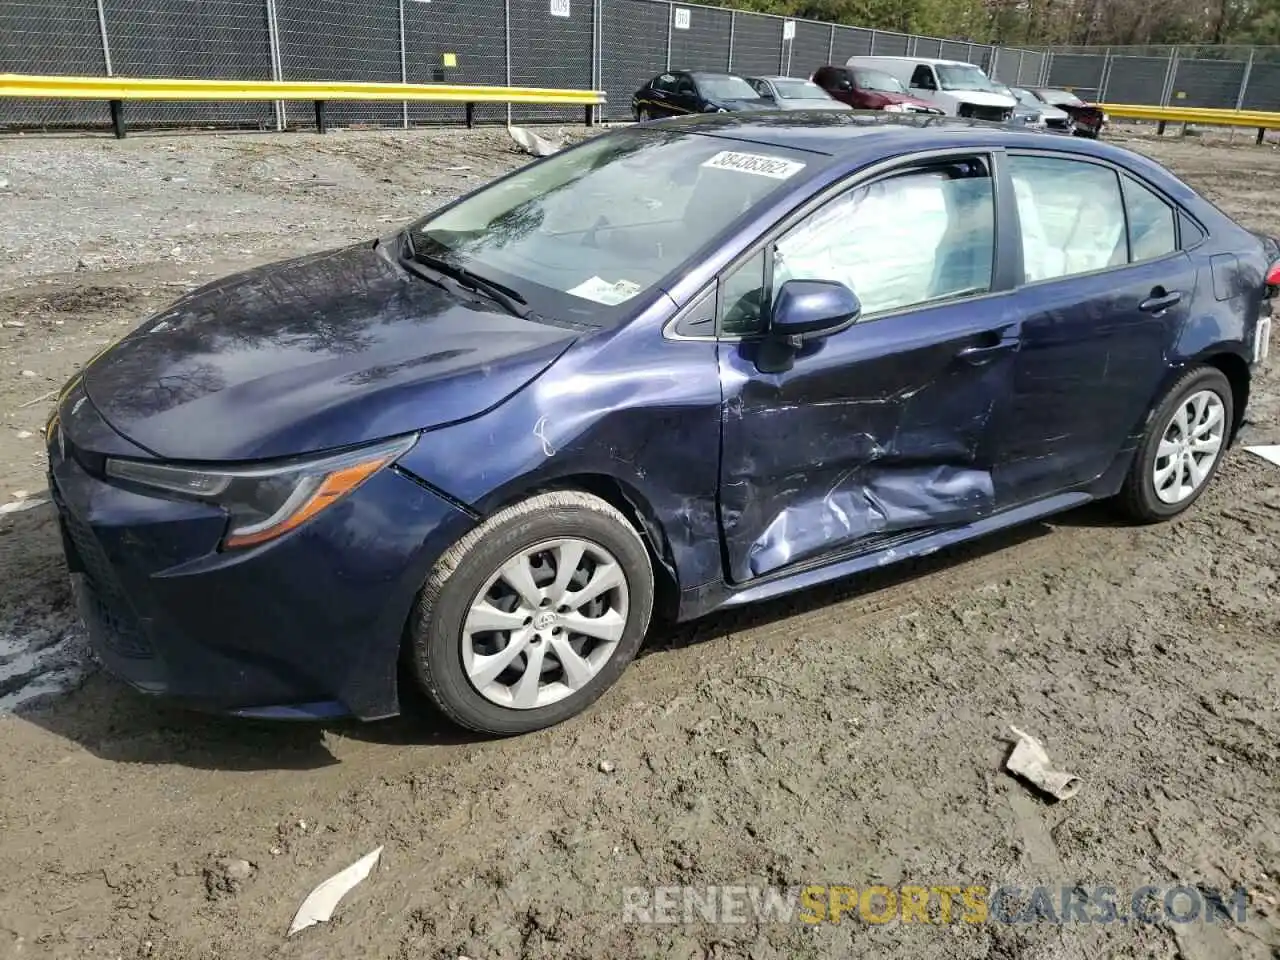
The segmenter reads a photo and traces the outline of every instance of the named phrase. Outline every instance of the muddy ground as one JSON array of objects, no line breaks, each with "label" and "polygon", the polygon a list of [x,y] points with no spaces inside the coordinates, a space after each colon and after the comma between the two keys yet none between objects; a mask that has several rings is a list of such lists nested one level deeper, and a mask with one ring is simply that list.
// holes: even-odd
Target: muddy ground
[{"label": "muddy ground", "polygon": [[[1095,506],[897,570],[656,634],[615,690],[585,716],[537,735],[495,743],[464,738],[412,702],[406,717],[370,725],[266,725],[195,716],[143,699],[95,671],[83,652],[48,506],[0,515],[0,957],[505,958],[577,957],[776,958],[1275,958],[1280,947],[1280,470],[1237,450],[1199,505],[1174,524],[1132,529]],[[501,132],[367,133],[3,140],[0,149],[0,503],[41,495],[43,426],[52,392],[88,357],[187,286],[252,263],[373,235],[521,160]],[[1085,885],[1249,887],[1244,924],[1058,925],[868,923],[652,926],[622,923],[622,888],[655,884],[801,884]],[[1243,222],[1280,234],[1280,164],[1272,147],[1172,139],[1131,143],[1167,163]],[[1041,736],[1054,761],[1085,780],[1077,797],[1052,806],[1001,771],[1010,723]],[[383,861],[327,925],[284,938],[292,914],[311,886],[381,844]],[[1280,381],[1274,365],[1255,386],[1248,440],[1280,444]]]}]

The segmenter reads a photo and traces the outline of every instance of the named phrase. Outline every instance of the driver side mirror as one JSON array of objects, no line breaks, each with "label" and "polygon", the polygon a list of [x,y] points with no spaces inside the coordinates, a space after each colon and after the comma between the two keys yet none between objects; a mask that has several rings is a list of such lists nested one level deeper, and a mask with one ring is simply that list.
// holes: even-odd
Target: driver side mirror
[{"label": "driver side mirror", "polygon": [[853,291],[840,282],[819,280],[789,280],[782,285],[774,302],[768,337],[760,343],[755,365],[763,373],[782,373],[792,368],[797,350],[807,341],[830,335],[856,321],[861,311],[861,304]]},{"label": "driver side mirror", "polygon": [[851,289],[837,281],[815,280],[789,280],[783,284],[777,295],[772,312],[770,332],[776,337],[784,340],[793,346],[799,346],[803,341],[829,335],[857,320],[861,310],[861,303]]}]

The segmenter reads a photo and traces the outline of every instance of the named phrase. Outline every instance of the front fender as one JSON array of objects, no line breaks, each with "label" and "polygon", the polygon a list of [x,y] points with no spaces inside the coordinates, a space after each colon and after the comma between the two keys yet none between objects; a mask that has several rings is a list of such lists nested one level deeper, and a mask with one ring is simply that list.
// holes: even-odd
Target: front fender
[{"label": "front fender", "polygon": [[585,477],[609,478],[636,499],[667,545],[681,590],[720,578],[722,571],[716,505],[719,468],[721,394],[714,342],[664,340],[653,326],[647,324],[580,340],[543,376],[502,405],[477,418],[428,432],[399,465],[483,516],[535,490]]}]

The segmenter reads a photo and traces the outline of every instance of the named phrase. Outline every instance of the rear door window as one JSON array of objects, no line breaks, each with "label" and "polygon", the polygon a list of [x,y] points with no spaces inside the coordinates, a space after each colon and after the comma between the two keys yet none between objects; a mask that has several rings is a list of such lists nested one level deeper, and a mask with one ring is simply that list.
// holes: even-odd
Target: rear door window
[{"label": "rear door window", "polygon": [[1174,209],[1151,190],[1132,177],[1125,174],[1122,179],[1124,197],[1128,221],[1131,262],[1137,262],[1159,258],[1174,252],[1178,247]]},{"label": "rear door window", "polygon": [[1128,263],[1125,210],[1118,176],[1114,170],[1097,164],[1056,157],[1012,155],[1008,162],[1016,199],[1023,252],[1024,282],[1034,282],[1096,271]]}]

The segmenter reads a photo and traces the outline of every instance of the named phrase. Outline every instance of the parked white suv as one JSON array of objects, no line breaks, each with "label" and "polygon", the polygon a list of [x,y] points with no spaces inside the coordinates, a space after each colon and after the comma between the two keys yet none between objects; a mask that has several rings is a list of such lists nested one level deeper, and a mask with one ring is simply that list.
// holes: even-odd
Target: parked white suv
[{"label": "parked white suv", "polygon": [[947,115],[994,121],[1006,121],[1012,116],[1016,103],[1013,97],[998,92],[994,84],[980,68],[966,62],[926,58],[900,57],[856,56],[848,59],[847,66],[879,69],[894,76],[908,88],[909,93],[942,109]]}]

